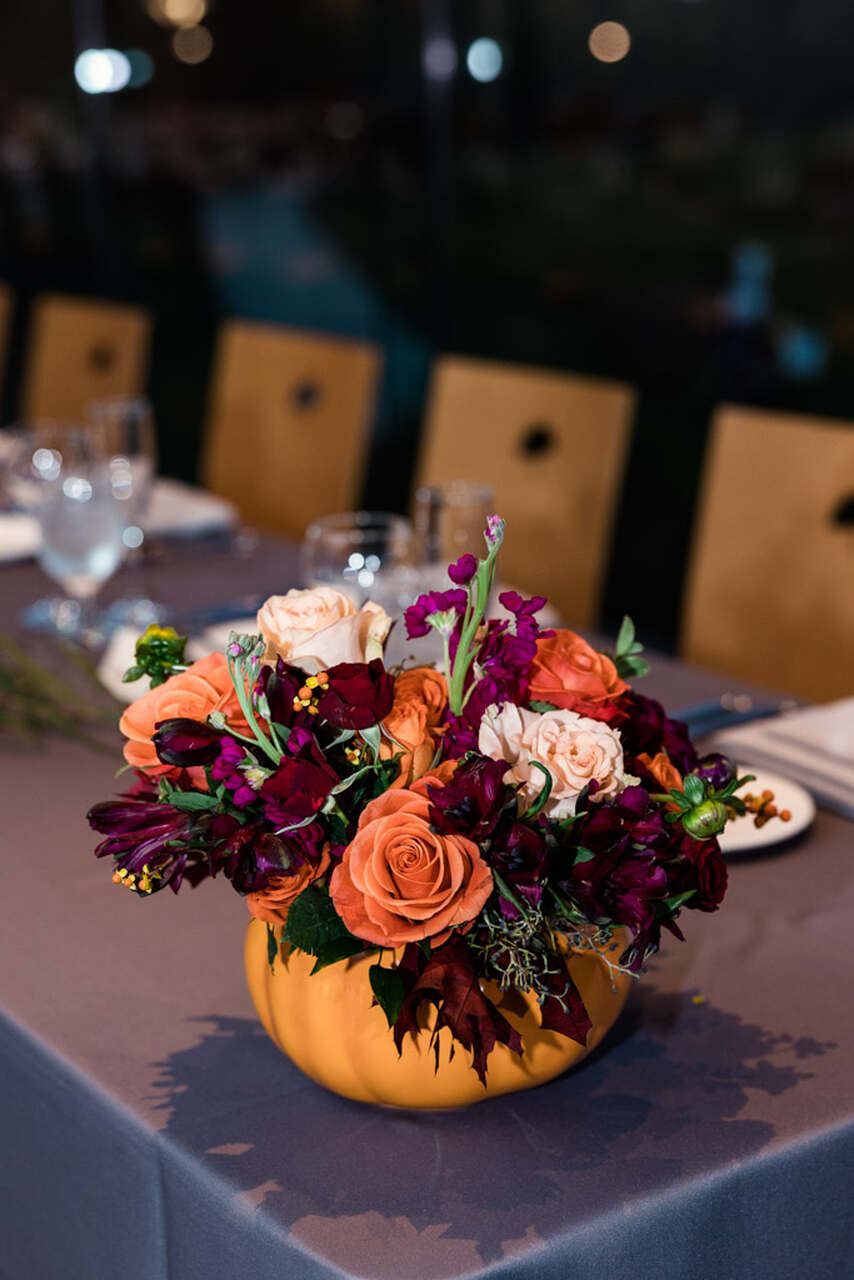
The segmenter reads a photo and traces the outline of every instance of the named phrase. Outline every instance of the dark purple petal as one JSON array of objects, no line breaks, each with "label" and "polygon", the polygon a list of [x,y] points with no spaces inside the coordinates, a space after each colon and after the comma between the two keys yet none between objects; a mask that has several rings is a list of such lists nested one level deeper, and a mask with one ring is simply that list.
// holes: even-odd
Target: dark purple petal
[{"label": "dark purple petal", "polygon": [[219,755],[222,732],[205,723],[187,718],[176,718],[157,722],[152,739],[159,759],[165,763],[186,768],[211,764]]},{"label": "dark purple petal", "polygon": [[448,567],[448,575],[455,584],[462,587],[467,585],[473,578],[477,570],[477,561],[474,555],[466,553]]}]

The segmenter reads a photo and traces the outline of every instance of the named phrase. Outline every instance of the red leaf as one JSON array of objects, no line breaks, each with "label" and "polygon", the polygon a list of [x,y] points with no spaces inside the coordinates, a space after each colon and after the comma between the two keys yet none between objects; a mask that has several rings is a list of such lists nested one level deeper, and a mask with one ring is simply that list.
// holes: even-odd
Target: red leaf
[{"label": "red leaf", "polygon": [[400,1053],[405,1033],[418,1031],[417,1013],[425,1000],[437,1007],[438,1014],[431,1042],[435,1055],[437,1072],[439,1063],[438,1033],[444,1026],[473,1056],[472,1065],[482,1083],[486,1086],[486,1061],[497,1043],[502,1043],[518,1054],[523,1053],[520,1035],[481,991],[471,952],[462,938],[456,935],[426,958],[415,945],[408,946],[398,969],[407,988],[400,1014],[394,1026],[395,1043]]},{"label": "red leaf", "polygon": [[552,992],[541,1007],[541,1025],[544,1029],[557,1031],[584,1046],[592,1024],[584,1004],[580,992],[566,971],[549,975],[549,982]]}]

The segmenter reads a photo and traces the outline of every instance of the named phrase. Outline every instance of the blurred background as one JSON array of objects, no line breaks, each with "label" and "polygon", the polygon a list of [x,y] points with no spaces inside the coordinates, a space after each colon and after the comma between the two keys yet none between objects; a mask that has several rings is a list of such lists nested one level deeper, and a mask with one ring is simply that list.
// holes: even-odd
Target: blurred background
[{"label": "blurred background", "polygon": [[142,305],[153,320],[146,390],[156,409],[160,473],[193,482],[199,479],[218,327],[234,316],[368,341],[384,353],[357,506],[408,512],[431,366],[447,352],[607,379],[634,387],[633,423],[598,604],[598,623],[613,628],[628,610],[647,640],[669,650],[676,644],[687,554],[710,421],[721,402],[845,418],[854,406],[854,110],[850,66],[854,9],[836,0],[401,0],[7,0],[0,12],[0,273],[14,295],[2,395],[4,421],[20,416],[32,302],[47,292]]}]

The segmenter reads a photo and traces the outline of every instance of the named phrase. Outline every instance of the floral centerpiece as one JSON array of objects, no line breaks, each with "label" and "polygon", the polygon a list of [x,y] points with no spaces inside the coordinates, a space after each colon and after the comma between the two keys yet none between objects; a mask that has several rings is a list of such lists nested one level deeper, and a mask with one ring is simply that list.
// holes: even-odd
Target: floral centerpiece
[{"label": "floral centerpiece", "polygon": [[[734,767],[719,754],[699,759],[684,726],[629,684],[647,670],[630,620],[624,620],[613,655],[598,652],[572,630],[543,630],[536,620],[546,601],[503,592],[504,619],[485,618],[505,525],[490,517],[483,558],[465,555],[449,568],[450,589],[423,595],[404,614],[410,640],[438,632],[444,653],[440,665],[384,666],[383,654],[391,620],[375,603],[356,608],[345,595],[326,587],[271,597],[258,612],[257,635],[232,634],[224,651],[186,665],[182,639],[170,629],[149,628],[139,642],[130,680],[149,673],[152,687],[123,714],[124,754],[137,779],[125,796],[93,806],[88,821],[104,838],[95,853],[112,860],[114,881],[142,897],[221,875],[244,897],[256,931],[264,934],[264,967],[282,976],[302,957],[302,1002],[332,973],[359,973],[365,1002],[346,1016],[383,1027],[400,1055],[408,1039],[433,1049],[432,1070],[447,1070],[438,1050],[443,1030],[484,1085],[497,1057],[524,1059],[533,1032],[583,1051],[591,1039],[591,1014],[569,960],[587,956],[615,992],[657,950],[663,929],[681,939],[679,917],[685,910],[716,911],[724,895],[728,874],[716,839],[731,812],[743,809]],[[512,1011],[514,992],[537,1012],[526,1033]],[[252,989],[269,1029],[276,1022],[269,995]]]}]

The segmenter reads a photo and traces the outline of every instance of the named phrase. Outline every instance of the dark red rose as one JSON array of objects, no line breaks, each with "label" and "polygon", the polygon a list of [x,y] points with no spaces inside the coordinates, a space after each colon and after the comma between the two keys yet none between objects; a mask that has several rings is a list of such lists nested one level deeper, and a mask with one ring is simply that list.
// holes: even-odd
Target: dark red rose
[{"label": "dark red rose", "polygon": [[256,682],[254,692],[256,700],[260,694],[266,697],[269,719],[275,723],[289,728],[295,725],[307,727],[313,718],[305,709],[294,710],[294,702],[299,690],[305,683],[305,673],[278,658],[275,666],[267,665],[263,666]]},{"label": "dark red rose", "polygon": [[619,710],[627,717],[619,722],[625,757],[632,757],[647,754],[653,757],[664,749],[670,759],[683,775],[694,770],[699,759],[684,722],[669,718],[660,703],[631,690],[619,699]]},{"label": "dark red rose", "polygon": [[681,893],[694,889],[694,896],[684,903],[686,908],[710,912],[717,910],[725,894],[728,880],[727,866],[716,840],[698,841],[685,834],[679,843],[679,860],[670,866],[668,894]]},{"label": "dark red rose", "polygon": [[344,729],[360,730],[380,723],[390,713],[394,699],[394,680],[377,657],[368,663],[341,663],[328,669],[328,686],[319,699],[318,704],[319,715],[335,726]]},{"label": "dark red rose", "polygon": [[328,765],[312,735],[302,728],[294,728],[291,732],[284,756],[276,773],[264,781],[260,791],[266,817],[279,828],[292,826],[318,813],[322,807],[332,788],[340,780],[334,770]]},{"label": "dark red rose", "polygon": [[210,725],[188,718],[175,718],[157,722],[152,739],[159,759],[164,763],[186,768],[211,764],[219,755],[222,733]]}]

